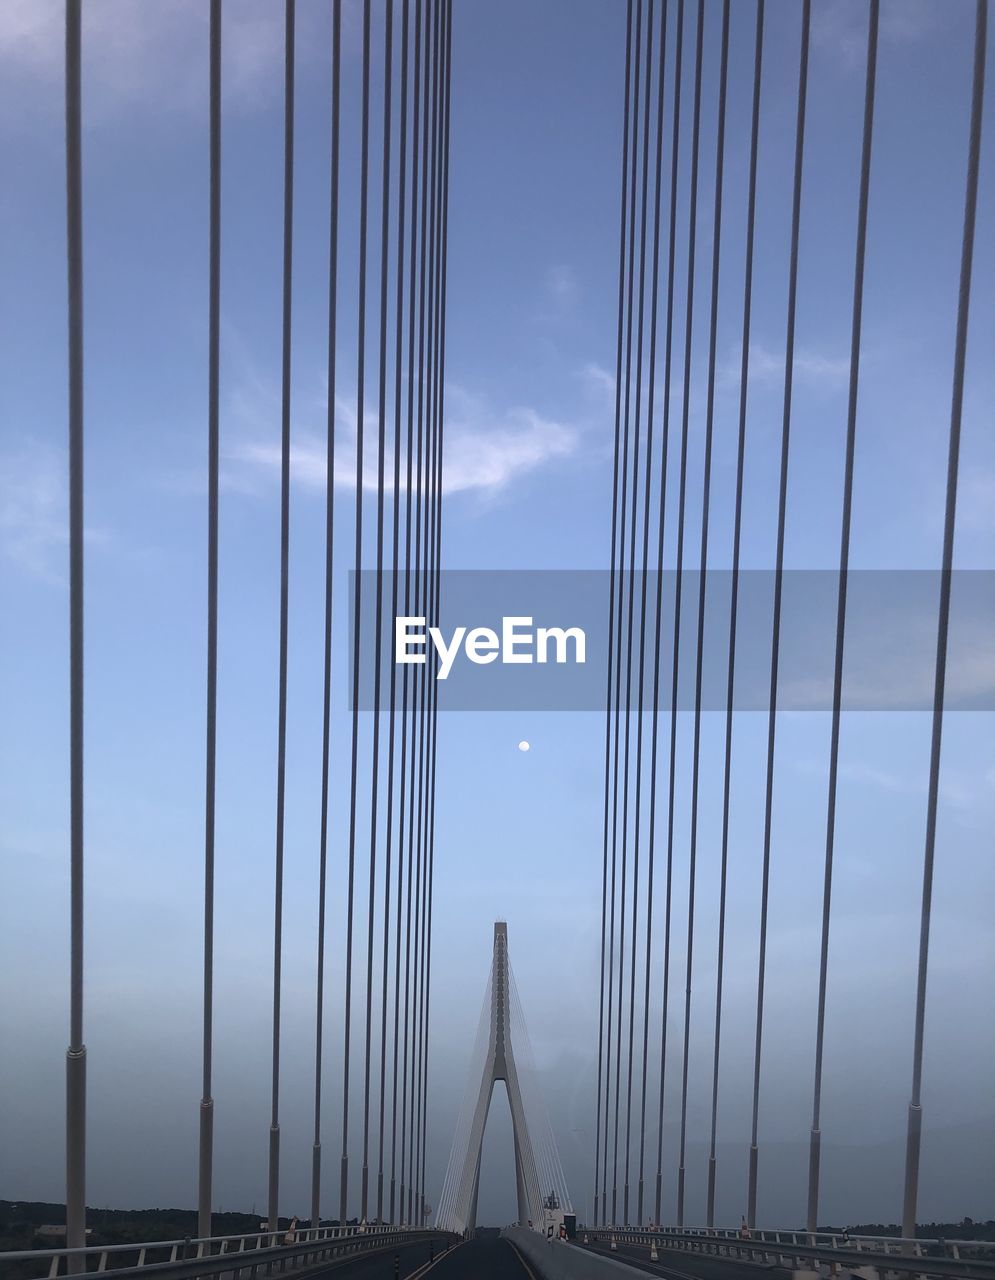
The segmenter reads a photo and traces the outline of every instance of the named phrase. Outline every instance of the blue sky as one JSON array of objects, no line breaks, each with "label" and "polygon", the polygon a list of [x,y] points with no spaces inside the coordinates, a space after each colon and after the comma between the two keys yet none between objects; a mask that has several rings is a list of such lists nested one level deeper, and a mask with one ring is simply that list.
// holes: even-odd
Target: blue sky
[{"label": "blue sky", "polygon": [[[84,6],[87,477],[87,1035],[92,1203],[191,1203],[198,1094],[206,531],[206,6],[150,0],[88,0]],[[615,0],[455,0],[444,562],[450,568],[607,568],[609,549],[624,8]],[[9,0],[0,16],[0,826],[5,1037],[2,1192],[12,1197],[61,1198],[61,1089],[68,1008],[65,274],[60,6]],[[282,8],[266,0],[225,0],[220,704],[219,704],[217,1190],[225,1208],[265,1199],[278,602],[279,273],[281,261]],[[571,1185],[580,1204],[592,1161],[604,717],[596,714],[449,714],[440,727],[430,1184],[440,1181],[488,965],[492,921],[502,916]],[[934,568],[939,562],[974,8],[966,0],[883,3],[851,562],[863,568]],[[307,1198],[320,735],[330,23],[328,5],[299,0],[286,972],[285,1209]],[[902,1131],[908,1091],[929,719],[921,713],[855,714],[844,719],[824,1140],[887,1142]],[[837,557],[866,7],[829,0],[814,7],[786,563],[794,568],[832,567]],[[995,737],[990,712],[950,716],[944,746],[928,1032],[925,1124],[990,1119]],[[828,717],[785,715],[778,729],[768,1043],[762,1129],[773,1142],[807,1138]],[[770,0],[762,120],[743,564],[773,563],[799,6]],[[710,565],[728,567],[731,546],[753,5],[733,5]],[[755,985],[764,716],[739,714],[735,726],[732,946],[722,1140],[743,1145]],[[955,564],[994,569],[993,237],[978,235]],[[358,6],[345,2],[338,582],[344,586],[353,507]],[[704,1132],[714,965],[720,717],[705,716],[691,1129]],[[686,557],[697,563],[719,6],[708,4]],[[971,1156],[964,1184],[932,1182],[922,1197],[925,1216],[990,1210],[995,1173]],[[345,631],[336,636],[335,847],[341,851]],[[490,1146],[482,1198],[496,1218],[511,1208],[513,1185]],[[761,1190],[761,1217],[799,1217],[790,1172]],[[678,830],[686,833],[691,725],[681,716]],[[330,1026],[339,1008],[341,902],[333,895]],[[719,1194],[734,1219],[746,1154],[727,1160]],[[991,165],[982,164],[979,229],[992,225]],[[686,868],[675,879],[675,955],[681,955]],[[850,1217],[845,1185],[826,1185],[827,1211]],[[897,1213],[899,1173],[873,1213]],[[686,253],[687,219],[678,221],[678,262]]]}]

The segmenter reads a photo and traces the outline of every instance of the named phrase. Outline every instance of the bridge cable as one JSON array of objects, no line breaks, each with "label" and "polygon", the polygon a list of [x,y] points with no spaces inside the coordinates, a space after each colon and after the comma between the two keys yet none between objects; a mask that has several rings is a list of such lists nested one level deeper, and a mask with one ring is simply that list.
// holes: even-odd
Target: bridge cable
[{"label": "bridge cable", "polygon": [[[409,274],[409,301],[407,307],[407,435],[405,506],[405,614],[411,614],[411,550],[412,492],[414,485],[415,436],[414,432],[415,338],[415,311],[417,267],[417,190],[419,186],[419,126],[421,103],[421,0],[415,0],[415,74],[412,94],[411,169],[411,228]],[[402,674],[401,733],[401,793],[398,808],[398,849],[403,850],[408,824],[405,934],[405,1013],[403,1017],[401,1085],[401,1147],[400,1222],[407,1222],[407,1109],[410,1079],[409,1059],[411,996],[411,905],[414,888],[414,852],[411,847],[409,814],[411,793],[414,789],[414,726],[411,731],[411,757],[409,765],[409,673],[406,666]],[[414,672],[411,681],[411,717],[414,724],[415,708]]]},{"label": "bridge cable", "polygon": [[280,1127],[279,1114],[280,1042],[284,842],[285,830],[287,695],[289,587],[290,426],[290,409],[293,218],[294,104],[295,0],[285,0],[284,203],[283,212],[282,351],[281,440],[280,610],[279,679],[274,924],[272,1088],[269,1151],[268,1227],[271,1232],[278,1229]]},{"label": "bridge cable", "polygon": [[[431,227],[430,350],[428,411],[431,445],[427,475],[428,516],[427,543],[428,573],[426,587],[428,599],[427,616],[438,623],[438,576],[437,516],[440,500],[438,477],[439,454],[438,423],[438,373],[441,225],[441,145],[443,41],[443,5],[439,3],[436,10],[436,33],[437,57],[433,90],[433,170]],[[423,1003],[421,1059],[422,1087],[419,1140],[419,1190],[420,1224],[425,1222],[425,1186],[428,1084],[428,1041],[430,998],[430,950],[433,858],[430,842],[430,824],[433,787],[432,774],[437,722],[437,670],[426,671],[427,685],[427,708],[424,824],[423,829],[425,871],[423,929]]]},{"label": "bridge cable", "polygon": [[[639,709],[636,762],[634,844],[638,856],[642,807],[641,786],[643,771],[644,712],[647,604],[650,552],[649,538],[652,501],[655,390],[658,326],[659,273],[665,85],[666,79],[667,7],[661,4],[659,72],[657,82],[656,138],[648,383],[646,421],[647,425],[640,617],[640,654],[637,703]],[[645,956],[640,1097],[637,1208],[636,1222],[643,1226],[644,1212],[644,1186],[652,943],[654,876],[654,843],[650,828],[647,853]],[[656,577],[657,597],[661,594],[662,580],[658,564]]]},{"label": "bridge cable", "polygon": [[[400,494],[402,439],[403,341],[406,183],[407,169],[407,109],[410,13],[408,0],[402,0],[402,25],[399,136],[399,175],[396,260],[396,288],[392,521],[391,618],[397,618],[399,594],[398,574],[400,521]],[[395,1222],[396,1194],[396,1168],[398,1045],[400,1001],[400,957],[402,921],[403,847],[401,823],[394,832],[397,693],[396,660],[390,661],[388,727],[389,725],[385,846],[387,859],[384,883],[389,884],[391,873],[391,853],[395,836],[398,841],[396,878],[394,995],[393,1000],[391,1157],[388,1221]],[[379,1123],[378,1188],[378,1218],[382,1219],[385,1139],[386,1060],[387,1042],[390,894],[389,888],[385,896],[383,958],[383,998],[381,1016],[381,1077]]]},{"label": "bridge cable", "polygon": [[[434,468],[434,559],[433,588],[435,620],[439,621],[442,584],[442,567],[443,359],[444,280],[446,276],[446,212],[448,169],[449,109],[449,69],[452,53],[452,0],[443,0],[441,7],[441,65],[439,69],[438,172],[437,252],[435,256],[435,337],[434,404],[435,426]],[[438,672],[433,672],[430,708],[430,744],[426,838],[428,849],[428,903],[425,922],[425,1105],[423,1109],[423,1137],[421,1141],[421,1183],[425,1189],[426,1144],[428,1140],[428,1100],[429,1016],[432,1005],[432,924],[434,892],[435,846],[435,783],[438,755]]]},{"label": "bridge cable", "polygon": [[202,1092],[199,1119],[198,1236],[211,1236],[213,1141],[212,1056],[213,1044],[213,986],[216,772],[219,477],[219,370],[220,280],[221,72],[221,0],[211,0],[209,42],[209,199],[208,360],[208,451],[207,644],[205,787],[203,1019],[202,1066]]},{"label": "bridge cable", "polygon": [[66,1100],[66,1242],[68,1248],[81,1248],[86,1244],[85,1157],[86,1121],[86,1050],[83,1038],[84,911],[84,797],[83,774],[84,744],[84,417],[82,173],[81,113],[81,0],[65,0],[65,116],[67,239],[67,354],[68,376],[70,761],[70,1041],[67,1051]]},{"label": "bridge cable", "polygon": [[515,1055],[521,1081],[524,1077],[526,1087],[521,1092],[529,1099],[532,1118],[528,1125],[529,1133],[537,1136],[546,1178],[551,1188],[560,1200],[560,1207],[567,1212],[573,1210],[545,1100],[540,1087],[531,1040],[518,987],[509,962],[509,983],[511,998],[512,1021],[515,1026],[512,1043],[520,1046]]},{"label": "bridge cable", "polygon": [[[785,378],[783,402],[783,454],[787,454],[792,402],[793,364],[797,291],[798,251],[804,146],[810,24],[810,0],[806,0],[802,13],[795,144],[788,299],[785,352]],[[719,1039],[721,1010],[721,980],[725,911],[725,882],[728,842],[728,809],[735,646],[735,605],[733,603],[730,636],[730,659],[727,714],[725,779],[723,809],[723,844],[720,906],[719,971],[716,1002],[716,1038],[713,1071],[712,1130],[709,1170],[708,1223],[712,1224],[714,1216],[714,1198]],[[751,151],[751,206],[749,214],[748,274],[752,278],[752,230],[755,204],[755,144],[760,88],[759,77],[762,52],[762,11],[758,11],[757,47],[754,89],[754,142]],[[744,301],[744,342],[740,405],[741,459],[745,440],[745,402],[748,374],[748,347],[749,303]],[[737,513],[736,544],[734,550],[733,591],[734,597],[738,587],[739,552],[738,544],[741,501],[740,482],[737,478]]]},{"label": "bridge cable", "polygon": [[[866,235],[877,50],[879,0],[871,0],[869,11],[862,148],[856,238],[849,385],[839,571],[832,727],[827,825],[827,862],[831,861],[835,821],[835,807],[838,771],[838,755],[850,537]],[[748,1225],[755,1226],[758,1165],[758,1126],[767,929],[778,665],[783,569],[784,530],[787,486],[790,418],[786,413],[782,441],[776,565],[775,571],[763,863],[752,1126],[749,1174]]]},{"label": "bridge cable", "polygon": [[[718,1097],[726,918],[730,798],[732,763],[733,719],[746,434],[756,210],[757,167],[764,26],[764,0],[757,0],[747,210],[743,313],[734,523],[730,596],[730,608],[724,750],[721,851],[720,858],[715,1014],[709,1154],[708,1158],[706,1226],[714,1226]],[[793,261],[797,258],[797,213],[801,173],[800,152],[802,128],[796,130],[796,201],[792,227]],[[807,33],[810,0],[804,0],[803,30]],[[799,97],[800,122],[803,118],[804,87],[800,86]],[[806,33],[803,37],[803,51],[807,49]],[[791,354],[789,349],[787,359],[790,368]]]},{"label": "bridge cable", "polygon": [[[434,96],[435,64],[437,52],[434,36],[433,5],[428,2],[425,9],[426,74],[423,86],[422,154],[423,178],[421,197],[420,285],[419,296],[418,469],[418,519],[416,523],[417,580],[421,611],[427,615],[428,515],[428,483],[430,445],[428,413],[426,326],[431,300],[431,207],[428,196],[434,176],[430,169],[430,112]],[[411,1141],[409,1151],[411,1166],[410,1178],[411,1222],[421,1226],[419,1179],[423,1057],[421,1052],[424,1003],[424,942],[426,869],[423,822],[425,804],[428,661],[419,673],[417,817],[415,831],[417,862],[415,964],[416,1011],[413,1027],[413,1096]]]},{"label": "bridge cable", "polygon": [[[674,295],[676,259],[676,230],[682,82],[684,0],[678,0],[675,41],[675,58],[669,226],[667,311],[666,323],[661,468],[661,491],[657,557],[661,578],[658,592],[655,625],[653,711],[651,743],[651,791],[649,821],[651,843],[655,844],[657,772],[662,605],[667,479],[669,451],[673,341]],[[654,1211],[654,1220],[658,1225],[661,1219],[664,1100],[666,1078],[673,859],[672,843],[668,842],[665,895],[658,1119]]]},{"label": "bridge cable", "polygon": [[987,0],[977,0],[970,122],[954,360],[936,654],[923,875],[913,1058],[912,1095],[909,1108],[903,1211],[903,1235],[915,1237],[922,1111],[921,1091],[925,1004],[941,746],[945,691],[947,648],[965,372],[979,174],[981,133],[983,113],[987,22]]},{"label": "bridge cable", "polygon": [[360,664],[361,647],[363,466],[367,240],[370,78],[370,5],[364,7],[363,39],[360,209],[359,232],[359,282],[357,364],[355,542],[353,651],[352,660],[352,722],[347,907],[343,1048],[343,1105],[339,1219],[344,1224],[347,1220],[348,1182],[348,1148],[354,915]]},{"label": "bridge cable", "polygon": [[[440,149],[437,230],[438,245],[436,265],[435,417],[436,421],[434,543],[434,610],[437,623],[440,615],[443,476],[445,302],[447,259],[448,193],[451,75],[451,40],[452,0],[443,0],[440,17],[445,33],[443,56],[438,145]],[[432,922],[434,879],[435,806],[436,786],[438,704],[439,694],[437,673],[433,673],[430,732],[431,745],[427,829],[428,869],[425,980],[425,1103],[423,1107],[422,1158],[421,1178],[423,1209],[427,1148],[427,1107],[430,997],[431,990]]]},{"label": "bridge cable", "polygon": [[702,681],[706,609],[707,565],[714,416],[717,330],[718,312],[726,107],[728,72],[729,0],[723,0],[717,119],[709,346],[707,379],[699,574],[698,581],[697,624],[689,860],[688,913],[680,1146],[677,1198],[677,1225],[684,1226],[686,1136],[691,1016],[699,800]]},{"label": "bridge cable", "polygon": [[626,235],[628,194],[628,140],[630,125],[630,95],[633,0],[627,0],[627,24],[624,95],[619,264],[619,285],[615,403],[614,459],[609,604],[606,707],[603,864],[597,1090],[597,1108],[594,1183],[594,1225],[605,1225],[604,1183],[601,1146],[603,1104],[605,1113],[605,1161],[607,1157],[607,1054],[610,1050],[610,1035],[607,1050],[605,1043],[606,1003],[606,942],[608,911],[609,817],[612,702],[612,681],[614,658],[614,632],[619,454],[621,431],[621,374],[623,339]]},{"label": "bridge cable", "polygon": [[[683,394],[676,549],[669,775],[668,822],[668,907],[674,843],[678,703],[684,540],[686,517],[687,462],[689,435],[690,395],[696,253],[698,175],[700,152],[700,119],[703,43],[703,0],[698,0],[696,23],[695,61],[688,213],[688,256],[685,311]],[[689,902],[693,902],[694,877],[689,873]],[[690,958],[685,981],[690,985]]]},{"label": "bridge cable", "polygon": [[[417,787],[412,789],[409,822],[409,840],[415,867],[415,906],[413,948],[413,1008],[411,1034],[411,1110],[409,1144],[409,1222],[415,1224],[417,1151],[420,1105],[420,1044],[423,842],[421,837],[424,777],[425,682],[428,660],[415,674],[415,710],[413,714],[412,779],[414,784],[416,754],[417,758]],[[427,142],[429,111],[431,48],[430,34],[431,0],[427,0],[424,9],[425,72],[423,84],[421,135],[422,183],[420,191],[419,281],[418,306],[418,346],[415,533],[415,613],[420,616],[426,612],[423,532],[425,521],[425,454],[427,450],[424,413],[425,373],[424,338],[427,242],[427,197],[429,178]]]},{"label": "bridge cable", "polygon": [[[629,825],[629,797],[632,691],[633,618],[635,601],[636,545],[639,510],[639,448],[641,423],[645,313],[646,249],[648,213],[651,92],[652,85],[654,0],[648,0],[646,32],[646,69],[643,116],[639,254],[640,265],[637,322],[633,478],[629,560],[631,565],[627,623],[627,650],[623,812],[622,834],[623,846],[623,868]],[[635,806],[635,826],[632,845],[632,905],[630,946],[631,956],[629,990],[625,1139],[623,1171],[623,1223],[629,1224],[629,1178],[631,1163],[632,1095],[634,1060],[636,965],[638,931],[639,888],[638,797]],[[639,668],[637,712],[636,793],[637,798],[641,760],[642,692],[645,621],[646,565],[644,560],[641,573],[642,597],[639,637]],[[624,965],[624,943],[620,943],[620,992]],[[650,474],[647,459],[646,476]]]},{"label": "bridge cable", "polygon": [[[369,1161],[374,962],[379,788],[382,661],[384,531],[384,498],[385,476],[390,205],[393,43],[393,0],[386,0],[384,50],[383,128],[382,157],[378,412],[376,554],[372,736],[371,791],[367,938],[367,1001],[365,1029],[363,1140],[363,1159],[361,1179],[361,1218],[367,1220],[369,1208]],[[389,912],[390,852],[388,847],[385,881],[384,926],[385,939]],[[379,1182],[378,1220],[382,1210],[382,1170]],[[384,973],[384,1023],[386,999],[386,967]]]},{"label": "bridge cable", "polygon": [[511,967],[509,961],[508,968],[509,1002],[508,1017],[508,1035],[515,1049],[515,1064],[519,1090],[536,1171],[536,1183],[537,1199],[541,1205],[544,1199],[544,1188],[548,1187],[552,1194],[557,1190],[556,1178],[545,1134],[539,1121],[539,1111],[534,1105],[534,1063]]},{"label": "bridge cable", "polygon": [[[544,1197],[542,1189],[542,1178],[550,1176],[546,1172],[550,1167],[546,1160],[546,1151],[541,1141],[537,1143],[534,1137],[540,1126],[530,1125],[526,1114],[525,1122],[528,1133],[528,1142],[524,1156],[523,1176],[527,1189],[531,1188],[530,1210],[533,1221],[540,1222],[544,1206]],[[514,1046],[516,1036],[513,1028],[516,997],[513,974],[508,961],[507,970],[508,996],[507,1027]],[[526,1029],[519,1042],[525,1053],[525,1073],[527,1077],[532,1059]],[[525,1097],[516,1055],[516,1074],[519,1096],[524,1114]],[[524,1029],[524,1020],[519,1002],[519,1019]]]},{"label": "bridge cable", "polygon": [[[441,6],[436,2],[432,18],[432,60],[429,199],[425,321],[427,328],[426,350],[423,374],[426,388],[424,404],[425,422],[425,469],[423,487],[424,531],[423,562],[423,601],[427,622],[433,622],[434,493],[435,445],[434,400],[437,231],[438,117]],[[419,843],[422,867],[422,891],[419,944],[420,950],[420,1002],[418,1028],[418,1103],[415,1138],[415,1184],[419,1226],[424,1225],[424,1195],[423,1174],[426,1094],[427,1016],[427,949],[429,878],[428,853],[428,822],[432,691],[434,674],[426,661],[423,679],[422,735],[420,769],[422,780],[419,802]]]},{"label": "bridge cable", "polygon": [[489,1047],[491,1000],[491,978],[489,974],[472,1050],[449,1160],[442,1186],[436,1218],[436,1227],[448,1230],[462,1230],[462,1225],[456,1225],[459,1209],[459,1198],[461,1194],[461,1175],[468,1147],[477,1094]]},{"label": "bridge cable", "polygon": [[[628,493],[633,299],[634,291],[636,195],[638,146],[638,110],[641,58],[642,0],[637,0],[636,19],[636,57],[633,90],[632,147],[630,180],[632,195],[629,205],[628,253],[626,297],[625,381],[622,436],[622,478],[619,525],[620,534],[619,549],[618,645],[621,650],[626,580],[625,562],[626,520]],[[626,885],[626,847],[624,832],[620,860],[618,854],[619,745],[622,720],[621,709],[621,680],[622,664],[620,655],[615,668],[615,711],[612,774],[612,874],[609,940],[609,974],[612,981],[614,974],[616,891],[616,868],[619,874],[619,972],[617,1004],[613,1122],[612,1183],[612,1223],[617,1221],[618,1160],[621,1048],[622,1032],[622,987],[624,971],[624,908]],[[616,998],[610,989],[608,1039],[610,1059],[612,1013]],[[628,638],[628,667],[631,672],[631,629]],[[611,1082],[611,1064],[609,1060],[608,1089]],[[606,1133],[609,1121],[606,1102]]]},{"label": "bridge cable", "polygon": [[[408,721],[409,689],[408,669],[406,665],[402,678],[402,756],[400,801],[399,810],[401,819],[399,841],[403,845],[405,829],[405,809],[407,805],[408,865],[406,892],[404,1017],[402,1080],[400,1223],[409,1222],[407,1164],[411,990],[412,902],[414,878],[414,849],[411,837],[414,787],[415,674],[411,679],[410,771],[408,758],[409,746]],[[410,616],[413,605],[412,592],[412,508],[414,449],[414,370],[417,263],[417,216],[420,164],[418,141],[420,128],[421,26],[422,0],[416,0],[412,146],[412,176],[408,324],[408,379],[405,544],[405,615]]]},{"label": "bridge cable", "polygon": [[333,4],[331,138],[329,223],[328,359],[327,371],[325,569],[323,677],[322,774],[319,849],[318,928],[316,975],[315,1099],[312,1167],[311,1226],[320,1225],[322,1061],[323,1055],[325,938],[330,769],[332,673],[334,526],[335,430],[337,375],[336,343],[337,325],[339,173],[340,161],[341,6],[337,1]]},{"label": "bridge cable", "polygon": [[[409,848],[414,858],[415,870],[411,1044],[411,1109],[408,1139],[408,1223],[414,1222],[417,1114],[419,1086],[417,1046],[421,1004],[421,983],[422,843],[420,838],[424,763],[423,758],[425,690],[425,669],[424,665],[415,675],[413,693],[415,700],[412,716],[412,785],[409,800]],[[431,57],[429,39],[430,5],[426,2],[424,8],[425,74],[422,88],[421,153],[420,224],[418,266],[418,385],[415,470],[417,486],[415,509],[414,597],[416,614],[424,605],[424,575],[422,569],[422,530],[424,505],[423,452],[424,442],[424,337],[427,230],[429,65]],[[418,759],[417,800],[414,780],[416,751]]]}]

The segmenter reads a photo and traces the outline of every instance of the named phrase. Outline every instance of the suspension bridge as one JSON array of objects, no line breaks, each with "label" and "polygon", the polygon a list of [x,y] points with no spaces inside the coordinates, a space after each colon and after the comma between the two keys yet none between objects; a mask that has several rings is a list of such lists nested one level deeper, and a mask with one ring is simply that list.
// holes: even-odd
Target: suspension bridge
[{"label": "suspension bridge", "polygon": [[[915,963],[905,975],[913,1007],[899,1233],[855,1235],[826,1225],[822,1137],[856,455],[872,426],[861,406],[862,312],[877,167],[888,168],[887,143],[878,136],[881,0],[859,0],[858,127],[847,191],[810,191],[811,175],[840,142],[812,132],[808,110],[819,3],[622,0],[612,5],[621,63],[607,63],[621,102],[613,459],[604,659],[603,824],[577,858],[596,861],[601,876],[599,974],[596,998],[585,995],[596,1067],[585,1185],[569,1186],[510,961],[508,924],[494,923],[490,966],[465,1092],[445,1171],[432,1166],[429,1116],[434,998],[441,976],[433,969],[437,821],[444,821],[447,778],[437,765],[445,705],[432,661],[399,664],[392,656],[395,619],[440,627],[445,589],[446,341],[455,28],[473,14],[462,0],[330,0],[320,804],[314,816],[313,882],[296,890],[315,902],[311,1145],[288,1150],[280,1118],[285,1105],[286,879],[296,193],[302,177],[295,109],[300,54],[296,0],[283,0],[278,602],[271,898],[271,1108],[245,1117],[268,1145],[266,1214],[257,1231],[220,1235],[215,1160],[215,983],[221,512],[223,504],[222,369],[224,0],[209,0],[202,53],[206,86],[206,448],[200,1097],[195,1234],[171,1240],[92,1244],[88,1235],[88,1102],[95,1069],[87,1065],[87,795],[83,760],[93,713],[105,725],[114,707],[92,707],[84,660],[88,551],[83,468],[91,438],[83,307],[91,284],[84,257],[86,3],[65,0],[65,196],[68,333],[69,893],[65,1100],[65,1244],[0,1252],[0,1276],[151,1272],[170,1280],[291,1272],[545,1279],[642,1272],[674,1280],[734,1280],[759,1266],[779,1274],[995,1277],[995,1242],[929,1238],[920,1227],[926,1005],[989,50],[986,0],[961,5],[973,17],[961,72],[959,215],[943,259],[955,270],[944,420],[945,485],[926,700],[930,721],[923,841],[905,854],[921,885]],[[766,1003],[780,713],[793,706],[780,678],[802,245],[826,210],[853,225],[849,270],[820,281],[821,301],[849,315],[818,912],[805,921],[818,956],[810,1005],[798,1011],[811,1042],[811,1123],[794,1224],[762,1222],[765,1072],[771,1044]],[[747,945],[730,933],[730,858],[736,842],[737,653],[742,661],[743,507],[755,435],[774,440],[777,492],[770,606],[764,620],[766,730],[760,747],[759,914]],[[720,1188],[740,1172],[720,1168],[727,990],[731,966],[751,987],[749,1129],[733,1221]],[[498,1084],[510,1104],[517,1219],[500,1238],[477,1233],[485,1132]],[[775,129],[790,131],[790,183],[765,193],[765,66],[791,55],[790,113],[781,97]],[[757,309],[779,314],[784,344],[779,397],[770,422],[751,412]],[[711,609],[716,433],[727,429],[735,483],[720,526],[731,534],[724,610]],[[703,835],[707,655],[721,652],[722,708],[717,821]],[[785,245],[784,270],[764,279],[755,269],[759,219],[774,216]],[[734,287],[739,361],[728,378],[720,370],[719,301]],[[282,1180],[289,1162],[308,1164],[309,1216],[293,1217]],[[716,868],[717,905],[703,937],[699,857]],[[344,439],[337,412],[345,388],[356,397],[354,439]],[[681,768],[679,724],[691,724],[690,771]],[[747,117],[731,142],[731,85]],[[704,1117],[690,1104],[695,1079],[707,1079]],[[702,1006],[711,1029],[705,1052],[693,1034]]]}]

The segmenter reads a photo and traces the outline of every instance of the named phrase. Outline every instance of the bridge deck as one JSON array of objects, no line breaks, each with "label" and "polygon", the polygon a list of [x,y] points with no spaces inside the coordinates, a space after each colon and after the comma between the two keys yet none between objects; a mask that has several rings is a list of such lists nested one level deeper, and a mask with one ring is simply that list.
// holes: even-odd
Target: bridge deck
[{"label": "bridge deck", "polygon": [[467,1242],[449,1253],[430,1272],[432,1280],[523,1280],[534,1279],[532,1273],[509,1242],[499,1237],[486,1237]]},{"label": "bridge deck", "polygon": [[422,1275],[431,1280],[531,1280],[536,1280],[509,1242],[496,1236],[462,1243],[445,1254],[436,1241],[433,1251],[427,1242],[420,1241],[381,1251],[338,1264],[319,1274],[318,1280],[370,1280],[421,1280]]}]

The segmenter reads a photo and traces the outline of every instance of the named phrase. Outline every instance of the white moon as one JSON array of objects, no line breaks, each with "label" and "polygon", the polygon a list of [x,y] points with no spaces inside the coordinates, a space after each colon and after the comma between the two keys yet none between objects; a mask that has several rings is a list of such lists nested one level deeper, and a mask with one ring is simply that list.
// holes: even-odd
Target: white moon
[{"label": "white moon", "polygon": [[525,740],[521,740],[518,745],[518,749],[523,752],[528,752],[530,749],[530,743]]}]

